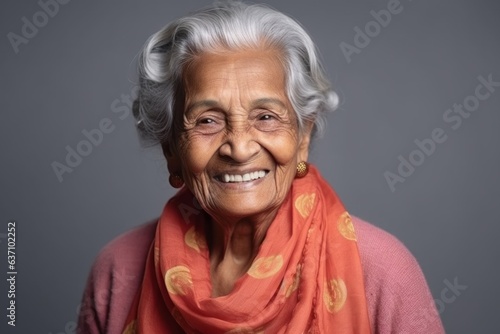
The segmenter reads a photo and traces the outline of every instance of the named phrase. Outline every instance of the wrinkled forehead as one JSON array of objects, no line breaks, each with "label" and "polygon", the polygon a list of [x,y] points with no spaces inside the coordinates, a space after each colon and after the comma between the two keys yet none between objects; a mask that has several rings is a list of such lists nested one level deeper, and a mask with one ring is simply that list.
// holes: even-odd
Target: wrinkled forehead
[{"label": "wrinkled forehead", "polygon": [[277,50],[261,49],[247,49],[245,50],[204,53],[193,58],[191,62],[187,64],[183,72],[183,84],[187,86],[194,87],[213,83],[213,80],[222,80],[261,79],[268,78],[277,85],[284,84],[285,78],[285,72],[281,61],[280,54]]}]

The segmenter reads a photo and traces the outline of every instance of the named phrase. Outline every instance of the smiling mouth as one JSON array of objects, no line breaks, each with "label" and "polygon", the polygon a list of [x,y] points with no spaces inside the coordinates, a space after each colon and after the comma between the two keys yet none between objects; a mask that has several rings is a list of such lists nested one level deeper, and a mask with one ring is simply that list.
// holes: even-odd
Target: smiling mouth
[{"label": "smiling mouth", "polygon": [[229,174],[225,173],[216,177],[216,179],[224,183],[236,183],[249,182],[260,179],[264,177],[265,177],[268,172],[269,171],[263,170],[259,170],[261,171],[256,171],[243,174]]}]

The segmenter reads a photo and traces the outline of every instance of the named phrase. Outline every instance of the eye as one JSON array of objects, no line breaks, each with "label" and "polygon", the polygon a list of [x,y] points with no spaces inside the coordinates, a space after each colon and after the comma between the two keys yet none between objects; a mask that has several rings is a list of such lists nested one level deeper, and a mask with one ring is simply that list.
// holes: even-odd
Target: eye
[{"label": "eye", "polygon": [[209,118],[203,118],[199,120],[198,123],[199,124],[211,124],[216,122],[213,119]]},{"label": "eye", "polygon": [[268,132],[275,131],[281,124],[281,120],[278,115],[274,114],[273,112],[265,111],[256,116],[256,120],[257,120],[254,124],[255,127],[261,131]]},{"label": "eye", "polygon": [[269,114],[263,114],[265,115],[261,115],[259,118],[259,120],[265,120],[263,121],[270,120],[271,120],[275,117]]},{"label": "eye", "polygon": [[195,123],[194,130],[199,131],[199,133],[208,134],[212,134],[216,133],[220,131],[225,127],[225,120],[218,115],[205,115],[198,118]]}]

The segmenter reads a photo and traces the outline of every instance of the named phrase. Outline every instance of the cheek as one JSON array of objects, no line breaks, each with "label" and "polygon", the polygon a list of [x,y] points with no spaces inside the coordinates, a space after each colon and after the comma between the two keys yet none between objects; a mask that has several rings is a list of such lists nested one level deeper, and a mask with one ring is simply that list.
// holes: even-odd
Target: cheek
[{"label": "cheek", "polygon": [[270,153],[273,157],[277,164],[282,166],[294,163],[297,158],[298,149],[297,136],[293,132],[285,131],[284,132],[271,136],[267,137],[265,141],[263,141],[263,145]]},{"label": "cheek", "polygon": [[182,138],[179,146],[181,159],[183,163],[183,168],[187,173],[197,175],[202,174],[206,169],[209,162],[217,151],[218,147],[217,142],[214,138],[208,138],[205,136],[194,135],[184,138]]}]

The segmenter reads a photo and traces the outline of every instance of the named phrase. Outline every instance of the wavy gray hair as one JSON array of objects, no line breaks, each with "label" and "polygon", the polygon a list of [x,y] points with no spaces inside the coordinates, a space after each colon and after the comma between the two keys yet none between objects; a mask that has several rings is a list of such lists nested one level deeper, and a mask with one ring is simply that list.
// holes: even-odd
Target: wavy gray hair
[{"label": "wavy gray hair", "polygon": [[140,87],[138,96],[134,103],[133,111],[141,138],[153,144],[164,144],[171,138],[176,94],[181,86],[183,69],[195,56],[205,52],[215,52],[221,49],[237,50],[247,47],[264,46],[277,49],[281,52],[286,78],[286,93],[297,116],[300,131],[304,129],[304,124],[308,121],[314,122],[315,131],[323,132],[325,122],[325,112],[334,110],[338,103],[338,96],[331,88],[326,78],[313,41],[299,23],[287,16],[264,5],[248,5],[238,1],[226,1],[215,3],[210,7],[176,20],[154,34],[149,38],[139,56],[139,81]]}]

